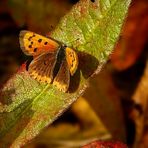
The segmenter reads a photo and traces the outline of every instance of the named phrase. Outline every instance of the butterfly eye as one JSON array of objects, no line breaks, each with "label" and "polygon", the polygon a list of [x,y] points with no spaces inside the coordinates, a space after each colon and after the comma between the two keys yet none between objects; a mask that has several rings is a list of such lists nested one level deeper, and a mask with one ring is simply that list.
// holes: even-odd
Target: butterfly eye
[{"label": "butterfly eye", "polygon": [[64,44],[62,44],[62,47],[64,48],[68,47]]}]

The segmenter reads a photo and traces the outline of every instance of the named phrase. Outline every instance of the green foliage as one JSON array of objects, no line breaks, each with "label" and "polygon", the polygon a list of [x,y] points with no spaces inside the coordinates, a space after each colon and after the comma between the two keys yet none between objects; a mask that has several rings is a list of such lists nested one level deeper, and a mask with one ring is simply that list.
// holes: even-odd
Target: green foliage
[{"label": "green foliage", "polygon": [[51,37],[52,37],[70,46],[74,47],[77,51],[79,58],[79,69],[75,75],[71,80],[70,89],[70,93],[64,93],[59,91],[52,85],[48,85],[40,84],[35,80],[31,79],[27,71],[22,67],[17,74],[6,83],[1,92],[0,117],[0,143],[6,146],[10,145],[13,147],[19,146],[20,147],[40,133],[41,130],[50,124],[83,93],[87,85],[89,77],[97,71],[98,72],[100,68],[107,60],[119,35],[122,24],[130,2],[130,0],[97,0],[93,2],[89,0],[82,0],[75,5],[72,9],[61,21],[55,30],[51,33]]}]

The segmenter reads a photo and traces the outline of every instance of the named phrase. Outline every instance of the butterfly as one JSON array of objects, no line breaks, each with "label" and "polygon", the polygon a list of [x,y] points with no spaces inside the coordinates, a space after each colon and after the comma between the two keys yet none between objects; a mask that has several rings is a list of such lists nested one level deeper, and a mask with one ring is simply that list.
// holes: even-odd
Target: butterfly
[{"label": "butterfly", "polygon": [[70,76],[74,75],[78,67],[78,56],[75,50],[71,48],[66,46],[66,45],[55,40],[51,38],[40,35],[30,31],[29,31],[24,30],[20,32],[19,38],[20,46],[22,50],[26,55],[33,56],[33,59],[29,65],[28,70],[29,73],[31,77],[35,79],[39,82],[49,83],[54,85],[60,90],[64,92],[67,92],[69,87],[70,81]]}]

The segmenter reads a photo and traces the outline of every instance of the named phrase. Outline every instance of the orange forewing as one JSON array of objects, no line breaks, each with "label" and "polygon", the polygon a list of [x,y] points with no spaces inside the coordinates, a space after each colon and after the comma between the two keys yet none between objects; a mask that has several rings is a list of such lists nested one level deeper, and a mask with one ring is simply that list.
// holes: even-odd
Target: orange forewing
[{"label": "orange forewing", "polygon": [[58,42],[53,40],[53,39],[48,38],[32,32],[30,31],[21,31],[20,34],[19,39],[21,48],[25,54],[35,56],[42,54],[40,53],[51,52],[55,52],[59,47],[60,46]]},{"label": "orange forewing", "polygon": [[71,75],[73,76],[77,69],[78,65],[78,57],[76,52],[72,49],[68,47],[66,47],[65,51],[67,63],[68,63],[68,67]]}]

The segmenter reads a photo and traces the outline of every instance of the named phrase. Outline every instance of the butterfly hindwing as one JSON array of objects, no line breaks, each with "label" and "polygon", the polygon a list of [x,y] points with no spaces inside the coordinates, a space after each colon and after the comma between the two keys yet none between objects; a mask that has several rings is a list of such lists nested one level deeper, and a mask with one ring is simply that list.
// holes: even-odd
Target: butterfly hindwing
[{"label": "butterfly hindwing", "polygon": [[30,31],[21,31],[20,34],[19,39],[21,48],[26,55],[30,55],[35,56],[40,55],[42,53],[49,52],[53,52],[57,50],[59,46],[59,44],[55,41],[53,39],[47,38],[38,34],[34,33]]},{"label": "butterfly hindwing", "polygon": [[60,90],[64,92],[66,92],[68,90],[70,81],[70,75],[68,67],[68,64],[65,58],[64,58],[62,62],[59,70],[55,78],[54,77],[53,85],[54,85]]},{"label": "butterfly hindwing", "polygon": [[31,76],[32,77],[38,81],[41,82],[51,83],[53,79],[53,72],[56,62],[56,53],[45,53],[47,54],[43,54],[39,56],[38,56],[30,63],[28,71],[29,71],[29,73]]},{"label": "butterfly hindwing", "polygon": [[76,52],[72,49],[68,47],[66,47],[65,51],[67,63],[68,63],[68,67],[71,75],[73,76],[77,69],[78,65],[78,57]]}]

